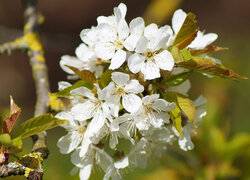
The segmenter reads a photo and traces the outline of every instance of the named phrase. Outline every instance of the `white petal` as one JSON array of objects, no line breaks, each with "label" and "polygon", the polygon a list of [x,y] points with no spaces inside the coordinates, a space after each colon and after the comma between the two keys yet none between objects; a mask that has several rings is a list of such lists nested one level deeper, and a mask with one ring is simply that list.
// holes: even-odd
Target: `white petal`
[{"label": "white petal", "polygon": [[185,151],[192,150],[194,147],[194,145],[192,141],[191,142],[191,138],[190,135],[188,131],[184,126],[183,131],[183,136],[179,138],[179,144],[180,148],[184,150]]},{"label": "white petal", "polygon": [[130,33],[138,36],[141,36],[144,30],[145,24],[143,18],[139,17],[135,18],[131,21],[129,25],[130,29]]},{"label": "white petal", "polygon": [[148,39],[144,36],[140,37],[140,38],[137,43],[136,46],[135,52],[138,53],[142,53],[146,52],[146,51],[148,47]]},{"label": "white petal", "polygon": [[88,180],[90,176],[92,170],[93,164],[89,164],[85,165],[82,169],[81,167],[79,174],[80,180]]},{"label": "white petal", "polygon": [[79,155],[80,149],[81,148],[77,148],[71,155],[71,159],[72,165],[73,163],[76,167],[81,168],[83,167],[83,162],[80,157]]},{"label": "white petal", "polygon": [[102,90],[102,95],[104,100],[109,101],[113,99],[111,98],[110,98],[112,94],[114,94],[116,90],[114,83],[115,82],[111,82],[103,89]]},{"label": "white petal", "polygon": [[74,131],[62,137],[58,140],[57,145],[60,148],[60,152],[63,154],[67,154],[71,152],[75,149],[77,148],[81,141],[81,137],[79,133]]},{"label": "white petal", "polygon": [[104,60],[108,60],[112,58],[113,58],[113,57],[115,54],[115,47],[113,43],[107,42],[102,42],[98,43],[95,47],[95,51],[97,56],[98,57]]},{"label": "white petal", "polygon": [[84,29],[81,31],[80,36],[83,42],[92,47],[96,41],[97,40],[97,36],[98,30],[97,32],[96,28],[93,28],[89,29]]},{"label": "white petal", "polygon": [[121,17],[124,18],[125,18],[127,10],[127,7],[124,3],[120,3],[118,7],[121,13]]},{"label": "white petal", "polygon": [[126,59],[126,52],[124,50],[118,49],[120,50],[117,50],[111,60],[111,65],[110,63],[109,69],[113,69],[111,70],[119,68],[125,61]]},{"label": "white petal", "polygon": [[151,94],[153,95],[148,95],[142,98],[143,105],[144,104],[151,104],[159,98],[159,94]]},{"label": "white petal", "polygon": [[155,55],[154,58],[156,62],[156,63],[160,69],[171,71],[174,66],[174,60],[172,55],[169,51],[165,50],[161,52],[160,53]]},{"label": "white petal", "polygon": [[157,110],[164,111],[170,111],[174,109],[175,108],[175,104],[174,103],[170,103],[163,99],[157,99],[153,104],[153,106],[152,107]]},{"label": "white petal", "polygon": [[125,86],[129,80],[129,75],[121,72],[113,72],[111,75],[111,79],[119,86]]},{"label": "white petal", "polygon": [[85,87],[80,87],[75,89],[74,89],[70,91],[71,95],[81,95],[90,99],[94,99],[94,95],[91,91],[91,90]]},{"label": "white petal", "polygon": [[122,104],[124,108],[125,109],[129,112],[133,112],[137,111],[142,104],[142,102],[140,98],[141,97],[136,96],[138,95],[131,94],[126,95],[122,96]]},{"label": "white petal", "polygon": [[149,39],[150,39],[155,35],[153,34],[157,33],[158,29],[157,25],[153,23],[145,27],[144,32],[144,36],[145,36]]},{"label": "white petal", "polygon": [[195,108],[196,107],[206,104],[207,101],[202,95],[200,96],[195,100],[193,104],[194,104]]},{"label": "white petal", "polygon": [[114,102],[109,102],[108,105],[110,108],[110,112],[114,117],[118,117],[118,115],[120,107],[120,97],[122,96],[117,95],[119,96],[111,96],[114,98],[113,101]]},{"label": "white petal", "polygon": [[169,119],[170,121],[170,115],[168,113],[164,112],[158,112],[160,113],[155,113],[155,117],[158,119],[161,119],[161,121],[167,124],[171,123],[170,122]]},{"label": "white petal", "polygon": [[136,127],[141,131],[145,131],[143,130],[147,131],[149,129],[150,125],[150,123],[148,122],[146,122],[142,120],[140,122],[139,120],[136,124]]},{"label": "white petal", "polygon": [[114,167],[118,169],[122,169],[128,166],[129,164],[128,158],[126,155],[124,158],[115,162],[114,163]]},{"label": "white petal", "polygon": [[83,103],[79,103],[72,107],[71,111],[74,116],[76,120],[83,121],[89,119],[94,116],[95,110],[95,103],[94,103],[90,101],[87,101]]},{"label": "white petal", "polygon": [[59,81],[58,84],[58,90],[60,91],[72,85],[68,82],[64,81]]},{"label": "white petal", "polygon": [[126,83],[125,90],[127,93],[132,93],[136,94],[140,93],[144,91],[144,87],[140,84],[138,80],[130,80],[128,83],[127,85]]},{"label": "white petal", "polygon": [[119,39],[124,40],[127,36],[128,38],[129,32],[129,28],[127,22],[123,19],[121,19],[119,23],[117,28]]},{"label": "white petal", "polygon": [[60,61],[59,64],[62,69],[66,72],[70,74],[75,74],[72,70],[65,66],[66,65],[72,66],[77,68],[80,69],[84,66],[82,60],[81,62],[78,58],[71,56],[65,55],[63,56],[62,56]]},{"label": "white petal", "polygon": [[103,16],[99,16],[97,19],[97,23],[98,25],[103,24],[108,24],[114,26],[115,26],[115,17],[113,16],[107,16],[109,17]]},{"label": "white petal", "polygon": [[123,44],[126,49],[130,51],[133,51],[136,46],[137,43],[140,38],[141,37],[133,34],[129,35],[131,36],[128,36]]},{"label": "white petal", "polygon": [[94,52],[87,46],[83,43],[82,43],[76,48],[75,52],[76,56],[81,60],[86,61],[92,57],[94,56]]},{"label": "white petal", "polygon": [[101,24],[97,26],[98,36],[97,36],[99,41],[104,42],[114,42],[117,38],[117,29],[116,27],[109,24],[104,23],[106,24]]},{"label": "white petal", "polygon": [[139,54],[135,53],[136,54],[131,55],[128,60],[128,64],[129,70],[133,73],[139,73],[137,72],[141,71],[141,67],[143,66],[143,62],[145,61],[145,57]]},{"label": "white petal", "polygon": [[214,33],[209,33],[204,35],[202,32],[198,31],[197,36],[188,47],[194,49],[203,49],[208,45],[209,45],[215,41],[218,37],[218,35]]},{"label": "white petal", "polygon": [[175,33],[176,34],[178,33],[185,20],[187,15],[183,10],[179,9],[177,10],[176,10],[173,16],[172,21],[172,26]]},{"label": "white petal", "polygon": [[88,157],[88,152],[91,148],[90,149],[91,141],[92,140],[88,139],[90,138],[85,136],[89,136],[90,132],[90,130],[89,132],[87,128],[87,131],[85,133],[84,138],[81,144],[79,155],[81,158],[85,158],[87,154]]},{"label": "white petal", "polygon": [[159,118],[155,118],[157,117],[154,115],[158,113],[151,113],[153,114],[148,113],[148,117],[151,124],[154,128],[158,128],[162,125],[163,121],[161,118],[157,119]]},{"label": "white petal", "polygon": [[105,116],[104,112],[102,110],[98,109],[95,113],[93,118],[89,124],[88,127],[93,134],[97,133],[103,126],[105,122],[106,117]]},{"label": "white petal", "polygon": [[160,73],[159,68],[155,63],[150,60],[148,62],[144,63],[141,69],[141,71],[143,74],[145,79],[150,80],[157,78],[161,77],[160,76]]}]

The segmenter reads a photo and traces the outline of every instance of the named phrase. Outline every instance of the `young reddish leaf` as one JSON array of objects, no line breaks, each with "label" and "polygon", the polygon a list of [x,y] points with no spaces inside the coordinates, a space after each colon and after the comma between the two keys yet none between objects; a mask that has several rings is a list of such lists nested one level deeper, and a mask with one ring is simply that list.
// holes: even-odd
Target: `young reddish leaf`
[{"label": "young reddish leaf", "polygon": [[192,49],[189,50],[191,54],[191,55],[196,56],[207,53],[212,52],[220,51],[225,50],[229,49],[228,48],[215,46],[211,45],[207,46],[206,48],[198,50]]},{"label": "young reddish leaf", "polygon": [[180,49],[182,49],[189,45],[195,38],[197,34],[197,21],[195,19],[196,16],[194,14],[190,13],[188,13],[181,28],[177,34],[174,40],[173,45],[173,46],[177,46]]},{"label": "young reddish leaf", "polygon": [[177,45],[178,49],[183,49],[189,45],[195,38],[196,38],[198,30],[197,28],[195,32],[194,32],[186,38],[180,43]]},{"label": "young reddish leaf", "polygon": [[8,133],[8,135],[11,131],[21,111],[21,110],[15,103],[11,95],[10,98],[10,116],[3,121],[2,129],[2,133]]},{"label": "young reddish leaf", "polygon": [[81,79],[91,84],[94,84],[96,81],[95,75],[91,72],[88,70],[80,70],[72,66],[64,65],[69,68],[77,74],[75,75],[78,75],[80,79]]},{"label": "young reddish leaf", "polygon": [[187,61],[183,61],[178,63],[177,65],[181,67],[192,69],[205,73],[213,75],[220,76],[225,78],[238,79],[249,79],[246,77],[244,77],[237,74],[230,69],[222,66],[207,58],[195,56],[193,56],[191,60]]}]

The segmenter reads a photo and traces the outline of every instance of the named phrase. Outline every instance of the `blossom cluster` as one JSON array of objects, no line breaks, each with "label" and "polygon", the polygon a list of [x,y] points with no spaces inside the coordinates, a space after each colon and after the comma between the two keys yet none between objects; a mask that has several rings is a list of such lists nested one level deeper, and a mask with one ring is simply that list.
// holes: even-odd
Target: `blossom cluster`
[{"label": "blossom cluster", "polygon": [[[62,125],[68,133],[59,139],[57,144],[63,154],[71,153],[71,161],[80,171],[80,180],[88,179],[94,166],[100,167],[105,172],[104,179],[122,179],[125,169],[133,170],[137,167],[146,167],[147,158],[154,154],[158,156],[170,145],[177,143],[182,150],[186,151],[195,148],[190,136],[201,122],[202,117],[206,114],[205,107],[206,100],[201,96],[194,101],[189,100],[195,111],[191,120],[188,112],[181,108],[180,102],[171,99],[173,94],[186,100],[191,85],[188,79],[175,86],[166,86],[167,77],[189,72],[183,68],[175,67],[175,59],[170,51],[171,47],[187,16],[185,12],[179,9],[174,13],[171,26],[167,25],[159,27],[155,24],[145,25],[143,18],[139,17],[135,18],[128,24],[125,19],[127,8],[122,2],[114,11],[112,16],[101,16],[97,18],[97,26],[82,30],[80,34],[82,42],[76,49],[75,56],[63,55],[60,61],[61,68],[69,74],[68,79],[78,79],[81,71],[88,72],[87,76],[93,74],[94,80],[90,86],[84,85],[78,87],[64,81],[59,83],[59,91],[70,89],[70,95],[66,98],[70,99],[70,107],[55,116],[61,119],[67,119],[68,123]],[[217,35],[213,33],[205,34],[198,30],[196,36],[185,49],[199,50],[205,48],[217,39]],[[182,122],[179,129],[175,122],[175,118],[181,118]],[[178,112],[179,117],[175,116]]]}]

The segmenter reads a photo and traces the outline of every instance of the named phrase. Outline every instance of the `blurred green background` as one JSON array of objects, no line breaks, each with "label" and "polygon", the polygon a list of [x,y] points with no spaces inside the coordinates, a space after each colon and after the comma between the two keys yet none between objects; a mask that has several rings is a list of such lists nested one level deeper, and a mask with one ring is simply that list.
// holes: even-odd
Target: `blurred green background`
[{"label": "blurred green background", "polygon": [[[171,23],[171,17],[175,9],[180,8],[187,12],[192,12],[197,15],[198,24],[201,30],[218,33],[219,37],[215,45],[229,48],[229,50],[212,54],[216,58],[222,60],[223,64],[243,76],[250,77],[250,32],[250,1],[244,0],[211,0],[207,1],[195,0],[128,0],[124,1],[112,0],[101,1],[95,0],[76,0],[72,1],[64,0],[44,0],[39,2],[39,9],[45,17],[45,22],[41,28],[41,34],[48,66],[52,93],[57,90],[57,81],[66,80],[66,74],[57,66],[61,56],[65,54],[74,55],[74,50],[80,42],[79,34],[82,29],[96,24],[96,18],[100,15],[110,15],[113,11],[113,7],[122,2],[126,3],[128,7],[127,17],[128,23],[133,17],[143,16],[148,24],[152,22],[162,25]],[[208,99],[207,114],[198,132],[193,138],[195,145],[195,150],[185,152],[176,147],[169,147],[164,156],[159,159],[153,158],[149,160],[148,168],[143,170],[139,169],[132,173],[128,173],[126,179],[142,180],[178,180],[185,179],[210,180],[218,179],[235,180],[250,180],[250,119],[248,113],[250,109],[250,85],[249,80],[232,81],[219,78],[210,79],[196,73],[191,76],[192,87],[189,95],[194,99],[202,94]],[[9,95],[12,95],[17,104],[22,108],[20,122],[32,117],[34,109],[35,97],[34,84],[31,77],[31,72],[26,54],[22,52],[16,52],[9,56],[5,55],[0,56],[0,114],[7,112],[9,104]],[[48,131],[48,145],[50,152],[49,158],[44,163],[45,171],[44,180],[78,179],[78,175],[71,177],[69,173],[73,167],[68,155],[61,155],[56,145],[57,140],[66,132],[61,127]],[[12,40],[21,35],[23,22],[21,1],[15,1],[0,0],[0,43]],[[26,139],[24,153],[31,150],[31,140]],[[94,179],[101,179],[101,174],[97,168],[97,175],[90,178]],[[26,179],[23,177],[12,177],[6,179]]]}]

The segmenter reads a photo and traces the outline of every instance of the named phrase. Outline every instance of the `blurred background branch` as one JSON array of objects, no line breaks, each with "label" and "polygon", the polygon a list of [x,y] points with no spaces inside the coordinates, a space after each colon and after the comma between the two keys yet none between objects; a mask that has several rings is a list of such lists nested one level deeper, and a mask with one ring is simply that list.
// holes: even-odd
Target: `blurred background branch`
[{"label": "blurred background branch", "polygon": [[[30,64],[32,69],[32,73],[35,84],[36,94],[37,98],[35,108],[34,116],[41,115],[47,113],[48,109],[47,103],[49,99],[48,95],[49,91],[49,82],[47,72],[47,65],[45,64],[45,60],[43,48],[42,44],[40,40],[39,31],[39,25],[43,22],[43,18],[38,11],[37,6],[37,0],[23,0],[24,14],[24,20],[23,36],[20,37],[13,41],[5,43],[0,46],[0,53],[10,53],[16,50],[25,50],[27,53],[30,60]],[[32,136],[33,144],[32,152],[28,155],[24,155],[20,161],[8,164],[2,165],[0,175],[0,177],[5,177],[13,175],[25,175],[29,179],[42,179],[43,173],[42,164],[43,160],[47,158],[48,154],[48,150],[46,144],[46,132],[45,132]],[[35,165],[29,162],[34,162],[37,161],[36,167]]]}]

